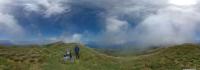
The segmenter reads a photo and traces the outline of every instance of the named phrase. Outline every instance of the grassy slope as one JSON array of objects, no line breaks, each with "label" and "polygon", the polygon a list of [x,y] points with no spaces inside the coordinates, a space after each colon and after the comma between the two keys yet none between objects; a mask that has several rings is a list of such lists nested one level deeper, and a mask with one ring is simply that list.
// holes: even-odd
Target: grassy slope
[{"label": "grassy slope", "polygon": [[62,63],[62,59],[66,48],[71,48],[72,50],[75,44],[64,44],[60,43],[62,44],[57,44],[47,45],[43,47],[32,47],[10,48],[0,47],[0,70],[181,70],[185,68],[200,68],[200,47],[195,45],[180,45],[167,48],[164,48],[157,50],[157,52],[146,55],[137,56],[131,57],[114,57],[105,55],[97,52],[92,49],[82,46],[81,49],[81,58],[80,60],[76,60],[75,63],[71,64],[70,63],[64,64]]},{"label": "grassy slope", "polygon": [[167,70],[165,69],[172,70],[176,70],[189,69],[193,68],[199,70],[200,70],[200,46],[196,45],[189,44],[185,44],[183,45],[179,45],[167,48],[160,49],[159,52],[155,53],[155,54],[143,57],[141,57],[143,58],[139,60],[144,62],[142,63],[145,63],[146,67],[151,68],[153,70]]},{"label": "grassy slope", "polygon": [[79,61],[75,61],[75,63],[73,64],[68,63],[63,65],[62,60],[66,48],[70,48],[73,49],[74,45],[75,44],[67,44],[69,45],[61,44],[53,44],[53,45],[41,47],[40,48],[36,47],[30,47],[12,48],[14,47],[9,48],[1,47],[0,50],[0,70],[8,69],[9,70],[67,70],[65,69],[70,70],[105,70],[105,68],[111,70],[116,70],[120,68],[119,62],[117,62],[115,58],[101,54],[89,48],[85,47],[82,46],[81,49],[82,55],[81,53],[81,58]]}]

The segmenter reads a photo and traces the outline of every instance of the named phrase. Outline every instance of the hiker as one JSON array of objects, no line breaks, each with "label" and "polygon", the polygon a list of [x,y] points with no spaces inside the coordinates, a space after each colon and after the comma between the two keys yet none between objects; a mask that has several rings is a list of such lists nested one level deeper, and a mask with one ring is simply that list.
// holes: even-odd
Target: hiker
[{"label": "hiker", "polygon": [[79,59],[80,55],[79,54],[80,49],[78,45],[76,45],[76,47],[74,49],[76,57],[76,59]]},{"label": "hiker", "polygon": [[72,60],[72,54],[70,49],[68,49],[67,48],[66,53],[64,56],[64,63],[68,62],[66,61],[69,60],[72,62],[73,58]]}]

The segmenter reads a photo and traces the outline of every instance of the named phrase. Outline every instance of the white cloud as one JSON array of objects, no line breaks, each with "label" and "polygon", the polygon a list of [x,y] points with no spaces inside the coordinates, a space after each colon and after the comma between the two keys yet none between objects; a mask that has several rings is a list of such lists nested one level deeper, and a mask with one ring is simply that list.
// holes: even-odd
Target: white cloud
[{"label": "white cloud", "polygon": [[103,31],[99,36],[98,34],[97,43],[99,45],[105,45],[103,46],[108,45],[106,46],[113,45],[118,45],[123,44],[127,42],[126,38],[127,40],[127,38],[126,34],[129,27],[129,26],[128,22],[127,22],[123,20],[121,20],[117,17],[107,17],[106,20],[105,31]]},{"label": "white cloud", "polygon": [[[44,43],[53,43],[58,42],[71,43],[81,43],[85,42],[81,39],[83,39],[83,35],[82,34],[74,33],[76,34],[68,35],[61,35],[59,38],[58,36],[52,37],[48,37],[44,39]],[[41,42],[41,39],[37,39],[40,40]]]},{"label": "white cloud", "polygon": [[0,33],[1,31],[0,36],[13,37],[18,38],[24,34],[25,34],[24,31],[25,31],[18,21],[15,15],[17,15],[14,13],[18,12],[17,9],[23,8],[27,11],[25,12],[21,12],[25,14],[27,13],[34,12],[41,14],[43,14],[44,17],[50,17],[56,15],[63,14],[61,13],[69,12],[69,10],[70,6],[66,3],[68,3],[68,0],[0,0]]},{"label": "white cloud", "polygon": [[60,6],[62,5],[57,4],[53,4],[52,6],[48,8],[45,12],[45,16],[48,17],[52,15],[63,14],[61,13],[65,12],[66,8],[65,10],[65,7]]},{"label": "white cloud", "polygon": [[136,27],[142,30],[142,33],[138,34],[139,39],[141,43],[143,43],[147,45],[163,45],[174,44],[191,43],[195,41],[196,36],[196,30],[198,29],[197,25],[199,24],[200,20],[197,19],[200,18],[200,13],[194,10],[195,9],[188,8],[188,9],[171,6],[168,7],[163,9],[157,10],[159,11],[155,14],[153,14],[148,17],[139,25]]},{"label": "white cloud", "polygon": [[117,17],[108,17],[106,20],[106,31],[111,32],[117,32],[128,28],[128,22],[117,19]]},{"label": "white cloud", "polygon": [[14,17],[14,16],[7,14],[0,13],[0,31],[1,33],[5,33],[8,34],[6,33],[11,34],[15,34],[19,33],[19,34],[23,32],[21,31],[23,31],[21,26],[17,24],[17,22],[15,18]]},{"label": "white cloud", "polygon": [[73,34],[73,35],[65,37],[64,40],[65,43],[81,43],[82,35],[80,34]]},{"label": "white cloud", "polygon": [[70,10],[70,6],[66,3],[68,3],[68,0],[39,0],[29,1],[26,0],[22,1],[22,2],[24,6],[24,9],[30,12],[30,11],[44,14],[45,17],[48,17],[60,14],[67,12],[71,11]]},{"label": "white cloud", "polygon": [[[199,20],[200,16],[199,5],[198,4],[194,6],[187,7],[183,7],[172,5],[169,4],[169,0],[139,0],[141,1],[135,0],[81,0],[77,1],[71,0],[0,0],[0,31],[4,33],[10,34],[17,33],[23,31],[23,28],[19,25],[12,12],[13,12],[10,7],[16,4],[22,6],[28,13],[31,12],[35,12],[41,14],[45,17],[53,17],[51,16],[62,14],[66,12],[69,12],[71,7],[68,3],[73,2],[77,4],[81,4],[80,2],[84,3],[84,6],[87,2],[89,6],[97,6],[97,8],[102,8],[106,10],[103,15],[105,19],[105,32],[100,32],[102,33],[97,36],[97,41],[98,40],[106,44],[121,44],[126,43],[133,42],[137,41],[143,44],[152,45],[177,44],[189,42],[194,42],[195,38],[196,30],[200,30],[198,27],[200,21]],[[79,42],[82,40],[83,36],[82,34],[72,34],[74,35],[67,36],[64,39],[65,42]],[[132,18],[132,21],[139,21],[139,23],[135,24],[136,23],[129,22]],[[139,18],[142,20],[136,20],[133,18]],[[131,24],[136,25],[134,26],[130,26]],[[56,40],[61,38],[53,38],[56,39]],[[127,19],[127,17],[129,21],[123,19]]]},{"label": "white cloud", "polygon": [[13,9],[9,6],[13,5],[13,1],[11,0],[1,0],[0,3],[0,29],[1,35],[9,36],[14,37],[19,36],[17,35],[22,35],[23,31],[23,29],[18,23],[18,22],[12,14],[11,12],[13,11],[10,9]]},{"label": "white cloud", "polygon": [[40,10],[39,6],[38,6],[34,4],[28,3],[23,5],[26,7],[24,9],[30,12],[33,12],[31,11],[36,12],[40,11]]},{"label": "white cloud", "polygon": [[[123,0],[125,1],[117,0],[97,0],[93,1],[89,0],[85,0],[95,5],[102,8],[106,9],[105,18],[106,24],[105,29],[111,32],[102,32],[102,34],[98,39],[103,41],[103,43],[111,44],[128,43],[134,43],[132,44],[138,43],[141,45],[145,44],[146,46],[155,45],[164,45],[175,44],[190,43],[194,43],[197,37],[196,36],[196,31],[200,29],[198,28],[200,21],[198,20],[200,17],[200,13],[198,8],[200,5],[192,6],[188,6],[186,7],[174,5],[169,4],[169,0],[139,0],[141,1],[135,0]],[[139,20],[134,20],[134,18],[139,18],[141,19],[139,23],[135,24],[124,20],[123,21],[116,18],[115,17],[117,17],[125,19],[124,17],[128,16],[128,20],[133,19],[132,21],[137,21]],[[122,30],[120,28],[125,26],[125,24],[134,24],[137,26],[130,27],[132,26],[128,25],[128,29]],[[109,18],[113,16],[114,16],[114,18]],[[110,24],[106,23],[110,22]],[[117,32],[115,33],[112,32]]]}]

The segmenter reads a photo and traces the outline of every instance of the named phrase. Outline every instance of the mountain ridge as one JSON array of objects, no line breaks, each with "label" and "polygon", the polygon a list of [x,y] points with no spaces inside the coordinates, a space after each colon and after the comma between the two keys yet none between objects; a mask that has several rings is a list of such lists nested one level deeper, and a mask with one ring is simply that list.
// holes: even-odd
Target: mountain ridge
[{"label": "mountain ridge", "polygon": [[[152,50],[153,52],[147,54],[143,54],[141,55],[124,57],[122,56],[115,56],[107,55],[103,53],[97,51],[84,45],[73,43],[68,44],[62,43],[55,43],[53,44],[44,45],[41,47],[34,46],[30,47],[5,47],[1,46],[0,49],[0,70],[52,70],[102,70],[175,70],[189,69],[193,68],[198,69],[200,68],[200,52],[199,54],[200,49],[199,45],[192,44],[188,44],[178,45],[162,48],[157,48],[159,49]],[[73,52],[74,45],[75,47],[76,45],[80,45],[81,52],[81,56],[80,60],[75,60],[75,62],[74,63],[70,63],[64,64],[63,63],[62,59],[65,52],[66,48],[70,48]],[[74,55],[74,52],[71,53]]]}]

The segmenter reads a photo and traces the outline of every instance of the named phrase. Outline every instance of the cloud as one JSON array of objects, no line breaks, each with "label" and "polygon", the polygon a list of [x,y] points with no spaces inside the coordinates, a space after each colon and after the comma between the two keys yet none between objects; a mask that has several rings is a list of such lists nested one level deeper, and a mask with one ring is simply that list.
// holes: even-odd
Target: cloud
[{"label": "cloud", "polygon": [[[6,34],[13,34],[18,33],[23,31],[23,27],[19,25],[18,20],[15,18],[13,8],[18,7],[25,9],[25,13],[35,13],[40,14],[46,18],[53,17],[56,15],[60,15],[70,11],[73,7],[72,6],[82,6],[98,8],[103,9],[103,11],[97,13],[101,17],[103,27],[99,30],[102,32],[97,32],[95,35],[76,33],[72,32],[68,35],[61,38],[57,37],[48,39],[53,40],[59,40],[67,42],[67,43],[72,42],[83,42],[85,39],[95,41],[100,44],[107,45],[116,45],[130,43],[134,45],[135,43],[148,46],[155,45],[160,45],[179,44],[186,43],[195,42],[195,38],[197,38],[196,33],[200,30],[198,27],[200,22],[199,20],[200,16],[199,3],[197,5],[184,7],[182,6],[178,6],[169,4],[169,0],[126,0],[120,1],[122,0],[65,0],[0,0],[0,31]],[[69,25],[65,28],[70,27]],[[91,36],[92,38],[86,36]]]},{"label": "cloud", "polygon": [[32,12],[39,12],[40,11],[40,7],[39,6],[34,4],[28,3],[29,4],[24,4],[25,7],[23,8],[27,11]]},{"label": "cloud", "polygon": [[103,31],[99,36],[98,34],[97,41],[98,43],[96,44],[101,45],[105,45],[103,46],[108,45],[106,46],[114,45],[118,45],[126,43],[127,42],[126,38],[127,40],[126,31],[128,30],[129,26],[128,22],[123,20],[121,20],[117,17],[107,17],[106,19],[105,30],[106,31]]},{"label": "cloud", "polygon": [[0,29],[1,37],[3,35],[4,36],[15,37],[23,34],[24,30],[23,29],[18,23],[18,22],[15,17],[16,16],[13,16],[11,12],[12,12],[11,8],[12,9],[11,5],[13,5],[12,2],[13,4],[12,0],[2,0],[4,1],[0,1]]},{"label": "cloud", "polygon": [[[18,18],[16,17],[19,17],[17,13],[15,12],[17,12],[23,8],[26,11],[22,11],[20,12],[25,14],[28,13],[36,12],[34,13],[40,14],[45,17],[51,17],[57,15],[62,14],[66,12],[69,12],[70,8],[70,5],[68,5],[68,0],[1,0],[0,3],[0,32],[1,32],[0,36],[8,37],[10,39],[10,37],[12,37],[19,38],[17,37],[24,35],[25,33],[26,35],[24,27],[19,24],[22,24],[18,22]],[[26,23],[27,25],[30,23]],[[14,38],[11,38],[12,39]]]},{"label": "cloud", "polygon": [[122,0],[124,1],[118,0],[81,0],[77,2],[79,2],[87,3],[87,2],[91,4],[89,5],[93,5],[99,7],[97,8],[102,8],[106,10],[106,15],[115,16],[122,16],[124,15],[134,17],[142,17],[154,12],[161,8],[166,7],[168,5],[168,1],[166,0],[139,0],[141,1],[135,0]]},{"label": "cloud", "polygon": [[71,11],[70,10],[70,5],[66,4],[68,3],[68,0],[38,0],[28,1],[24,0],[22,5],[24,5],[24,9],[30,12],[35,12],[44,14],[45,17],[48,17],[60,14],[67,12]]},{"label": "cloud", "polygon": [[196,11],[193,9],[188,8],[188,9],[171,6],[168,7],[163,9],[158,10],[156,14],[153,14],[148,17],[139,25],[136,27],[142,30],[142,33],[138,34],[139,39],[141,43],[143,43],[147,45],[163,45],[174,44],[191,43],[195,42],[196,34],[196,30],[198,30],[198,25],[200,21],[197,19],[200,18],[200,13]]},{"label": "cloud", "polygon": [[61,41],[67,43],[82,43],[83,42],[82,38],[83,40],[83,35],[82,34],[74,33],[76,34],[67,35],[63,35],[59,37],[51,37],[47,38],[47,40],[49,43]]},{"label": "cloud", "polygon": [[82,35],[80,34],[74,34],[71,36],[69,36],[64,39],[64,42],[67,43],[81,43]]},{"label": "cloud", "polygon": [[[169,0],[139,0],[141,1],[135,0],[123,0],[125,1],[117,0],[81,0],[77,1],[67,0],[34,0],[30,1],[26,0],[22,0],[22,4],[24,8],[27,12],[34,12],[39,13],[44,15],[44,17],[53,17],[51,16],[62,14],[70,11],[71,7],[72,6],[68,3],[77,4],[81,4],[90,3],[87,5],[91,6],[95,6],[95,8],[102,8],[105,10],[101,16],[102,16],[104,20],[102,23],[104,27],[101,28],[102,32],[98,33],[98,35],[92,37],[97,37],[91,39],[95,39],[97,40],[92,40],[100,44],[109,45],[117,45],[122,44],[131,43],[134,45],[136,43],[142,45],[148,46],[155,45],[160,45],[179,44],[186,43],[195,42],[196,35],[196,31],[200,29],[196,26],[199,26],[199,22],[198,18],[200,18],[199,12],[197,6],[186,7],[182,7],[169,4]],[[69,43],[70,42],[79,42],[83,41],[83,37],[85,40],[84,34],[78,34],[74,33],[76,34],[71,34],[67,36],[64,36],[64,40],[59,38],[56,40],[61,40]],[[133,23],[137,21],[139,22],[135,23]]]},{"label": "cloud", "polygon": [[[106,9],[106,11],[103,16],[107,16],[105,18],[105,27],[107,31],[105,31],[101,32],[101,34],[97,36],[98,41],[96,42],[100,43],[112,45],[128,43],[132,43],[133,45],[137,43],[141,46],[149,46],[170,45],[174,44],[191,43],[195,43],[197,38],[196,33],[197,35],[197,30],[200,30],[198,27],[200,22],[197,18],[200,18],[200,14],[198,8],[198,6],[186,6],[188,7],[171,5],[168,0],[140,0],[142,1],[134,0],[127,0],[123,1],[117,0],[108,0],[110,1],[104,0],[98,0],[94,1],[86,0],[98,7]],[[133,18],[138,18],[142,20],[137,20]],[[140,21],[136,23],[132,23],[135,21]],[[135,26],[130,26],[130,25],[134,25]]]},{"label": "cloud", "polygon": [[117,32],[128,28],[128,22],[117,19],[117,17],[108,17],[106,20],[106,31],[109,32]]},{"label": "cloud", "polygon": [[23,30],[21,26],[17,24],[17,22],[15,18],[14,17],[14,16],[7,14],[0,13],[0,31],[1,33],[10,34],[15,34],[20,33],[18,34],[22,33]]}]

